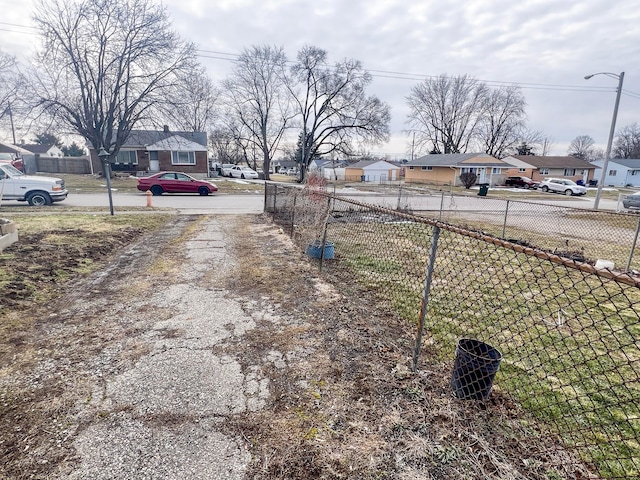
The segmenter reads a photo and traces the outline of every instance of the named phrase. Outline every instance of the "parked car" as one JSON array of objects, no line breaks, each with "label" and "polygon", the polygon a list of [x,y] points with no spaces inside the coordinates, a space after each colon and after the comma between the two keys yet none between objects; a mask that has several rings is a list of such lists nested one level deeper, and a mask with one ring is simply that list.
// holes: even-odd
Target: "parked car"
[{"label": "parked car", "polygon": [[0,163],[0,181],[2,184],[2,200],[9,200],[27,201],[31,206],[41,206],[50,205],[54,202],[62,201],[67,197],[68,193],[64,180],[54,177],[30,175],[26,175],[21,171],[17,169],[9,163]]},{"label": "parked car", "polygon": [[505,183],[506,186],[518,187],[519,188],[532,189],[530,188],[537,189],[539,182],[535,181],[528,177],[524,176],[511,176],[506,178]]},{"label": "parked car", "polygon": [[571,180],[558,178],[547,178],[539,184],[538,188],[545,192],[549,192],[562,193],[569,196],[572,195],[585,195],[587,190],[586,187],[578,185]]},{"label": "parked car", "polygon": [[24,163],[22,158],[15,158],[12,154],[4,153],[0,153],[0,163],[6,163],[10,164],[20,171],[24,172]]},{"label": "parked car", "polygon": [[230,169],[236,166],[235,164],[222,164],[220,168],[220,174],[221,176],[230,177]]},{"label": "parked car", "polygon": [[249,179],[258,179],[259,175],[256,171],[247,166],[236,165],[229,169],[229,176],[234,178]]},{"label": "parked car", "polygon": [[286,172],[287,175],[292,176],[297,176],[298,174],[298,169],[296,168],[289,168]]},{"label": "parked car", "polygon": [[144,192],[149,191],[154,195],[160,195],[164,193],[197,193],[203,196],[216,192],[218,189],[216,185],[209,182],[196,179],[185,173],[165,171],[146,177],[139,177],[137,185],[137,189]]},{"label": "parked car", "polygon": [[640,208],[640,192],[637,192],[626,196],[623,200],[623,207],[627,209],[634,208]]}]

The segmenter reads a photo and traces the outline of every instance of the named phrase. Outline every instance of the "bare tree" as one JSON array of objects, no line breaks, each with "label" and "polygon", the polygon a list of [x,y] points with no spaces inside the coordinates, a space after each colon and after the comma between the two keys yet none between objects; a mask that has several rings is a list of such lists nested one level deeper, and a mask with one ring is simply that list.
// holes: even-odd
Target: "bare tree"
[{"label": "bare tree", "polygon": [[24,91],[25,83],[25,78],[15,57],[0,51],[0,130],[5,129],[12,131],[12,141],[16,144],[15,126],[16,118],[16,114],[24,110],[23,100],[24,96],[20,93]]},{"label": "bare tree", "polygon": [[177,83],[176,88],[172,90],[172,98],[162,105],[167,121],[162,124],[169,123],[181,130],[195,132],[208,132],[212,130],[216,119],[220,93],[211,80],[202,66],[195,66],[192,70],[177,72]]},{"label": "bare tree", "polygon": [[434,79],[427,79],[423,82],[413,87],[407,99],[410,110],[407,122],[416,133],[416,143],[420,149],[426,148],[433,153],[464,153],[472,146],[479,133],[480,124],[486,109],[488,90],[485,84],[465,75],[456,77],[442,75]]},{"label": "bare tree", "polygon": [[43,39],[39,55],[36,92],[39,104],[50,114],[66,123],[69,127],[87,140],[96,151],[105,148],[113,159],[135,125],[150,121],[157,107],[167,102],[185,74],[194,68],[194,46],[184,42],[172,31],[166,8],[150,0],[39,0],[34,18]]},{"label": "bare tree", "polygon": [[519,87],[497,88],[486,92],[486,97],[481,114],[477,135],[479,143],[483,152],[498,158],[504,157],[518,142],[525,125],[526,114],[525,109],[526,102]]},{"label": "bare tree", "polygon": [[548,156],[555,143],[552,137],[545,134],[541,131],[525,129],[521,130],[518,136],[518,142],[505,152],[510,155],[529,155]]},{"label": "bare tree", "polygon": [[325,155],[335,151],[348,154],[357,146],[368,144],[379,144],[389,140],[390,107],[375,96],[368,96],[365,91],[371,80],[371,75],[364,70],[360,62],[355,60],[345,60],[332,65],[328,63],[326,50],[311,46],[305,46],[298,52],[297,61],[291,69],[288,86],[294,100],[302,129],[300,181],[304,180],[309,163],[314,156]]},{"label": "bare tree", "polygon": [[265,175],[267,179],[271,161],[287,128],[292,117],[289,98],[285,89],[283,73],[285,71],[286,57],[282,48],[266,46],[254,46],[243,51],[236,63],[231,76],[223,82],[225,101],[230,119],[227,127],[237,135],[236,140],[237,145],[245,150],[245,157],[249,159],[248,152],[257,149],[261,156]]},{"label": "bare tree", "polygon": [[593,146],[595,142],[591,136],[587,135],[581,135],[574,138],[570,144],[567,153],[571,156],[587,160],[592,157]]},{"label": "bare tree", "polygon": [[231,163],[236,164],[243,160],[246,160],[246,145],[239,142],[236,134],[231,129],[224,127],[218,127],[209,134],[209,146],[215,158],[221,163]]},{"label": "bare tree", "polygon": [[633,123],[622,128],[616,136],[613,151],[613,158],[636,159],[640,159],[640,127],[637,123]]}]

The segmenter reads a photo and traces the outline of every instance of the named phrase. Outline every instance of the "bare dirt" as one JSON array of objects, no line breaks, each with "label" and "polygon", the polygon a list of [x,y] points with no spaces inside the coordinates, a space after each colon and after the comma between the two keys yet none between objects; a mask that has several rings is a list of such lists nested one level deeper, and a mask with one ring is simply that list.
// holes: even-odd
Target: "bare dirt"
[{"label": "bare dirt", "polygon": [[[263,479],[351,478],[356,479],[595,479],[581,463],[564,451],[553,437],[542,435],[532,420],[497,389],[488,402],[465,402],[453,398],[449,385],[451,365],[429,357],[427,344],[417,374],[409,369],[415,333],[414,327],[378,305],[374,295],[355,286],[329,282],[267,217],[229,216],[223,221],[229,252],[237,260],[226,274],[219,294],[245,298],[244,309],[257,323],[253,329],[216,346],[216,351],[238,358],[245,369],[261,364],[260,374],[269,379],[269,399],[263,408],[226,415],[220,426],[229,436],[241,438],[252,457],[244,478]],[[159,233],[141,238],[138,232],[102,243],[90,251],[27,249],[20,247],[11,267],[39,274],[24,285],[10,285],[3,293],[3,338],[0,348],[0,478],[45,478],[74,470],[78,458],[72,440],[88,427],[77,421],[78,408],[93,394],[86,378],[99,368],[106,381],[133,364],[146,354],[144,343],[129,341],[141,334],[135,327],[108,317],[112,303],[150,317],[163,312],[137,311],[125,289],[144,289],[137,276],[143,270],[154,272],[154,288],[171,285],[171,273],[181,261],[180,240],[189,237],[197,224],[195,217],[177,217]],[[115,257],[99,272],[56,287],[46,273],[74,264],[84,255],[102,261],[129,242],[126,253]],[[44,305],[37,302],[38,281],[48,288],[58,288],[58,301]],[[170,418],[153,418],[154,423],[180,428],[180,421]],[[18,317],[30,316],[29,328],[16,328]],[[79,306],[69,314],[59,315],[71,302]],[[114,354],[114,346],[126,344]],[[167,337],[180,334],[167,330]]]}]

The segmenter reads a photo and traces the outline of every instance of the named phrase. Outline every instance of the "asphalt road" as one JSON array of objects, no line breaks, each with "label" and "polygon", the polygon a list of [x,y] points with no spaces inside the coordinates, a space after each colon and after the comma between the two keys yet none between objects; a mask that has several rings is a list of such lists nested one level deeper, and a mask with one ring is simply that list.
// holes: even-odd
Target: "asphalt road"
[{"label": "asphalt road", "polygon": [[[179,213],[188,214],[260,214],[263,210],[265,196],[261,193],[244,194],[240,195],[218,194],[207,196],[201,196],[189,194],[166,194],[159,196],[151,196],[152,206],[160,208],[176,208]],[[62,203],[67,206],[84,207],[109,206],[108,194],[72,194]],[[112,192],[114,210],[122,209],[128,207],[146,207],[148,197],[143,193],[126,193]]]},{"label": "asphalt road", "polygon": [[[397,194],[380,194],[349,188],[336,191],[338,195],[361,202],[391,208],[408,208],[414,211],[438,211],[441,207],[447,210],[452,208],[459,211],[487,211],[504,210],[504,199],[492,197],[489,193],[488,197],[468,196],[456,196],[453,200],[445,194],[444,199],[441,194],[427,195],[402,195],[399,203]],[[173,208],[182,214],[258,214],[264,211],[264,196],[262,192],[240,194],[218,194],[207,196],[201,196],[190,194],[166,194],[151,197],[152,206],[160,208]],[[58,205],[85,207],[110,206],[107,193],[84,194],[72,192],[65,201]],[[548,199],[531,199],[532,203],[553,205],[563,207],[588,209],[593,207],[593,198],[577,197],[568,198],[558,195],[548,194]],[[123,193],[115,191],[111,193],[115,210],[131,207],[146,207],[148,198],[144,193]],[[601,199],[600,209],[615,211],[619,204],[616,200]],[[1,206],[6,207],[25,205],[23,202],[4,201]],[[527,201],[526,195],[522,196],[519,201]]]}]

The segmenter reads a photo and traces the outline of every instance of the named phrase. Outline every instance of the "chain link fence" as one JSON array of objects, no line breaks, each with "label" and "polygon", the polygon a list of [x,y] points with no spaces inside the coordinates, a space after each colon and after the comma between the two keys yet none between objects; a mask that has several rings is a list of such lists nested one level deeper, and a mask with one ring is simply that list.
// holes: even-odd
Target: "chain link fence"
[{"label": "chain link fence", "polygon": [[[375,295],[377,300],[418,326],[413,361],[414,370],[423,362],[455,360],[451,383],[454,394],[461,398],[486,399],[490,389],[493,395],[506,395],[519,403],[541,426],[538,435],[552,434],[603,478],[638,479],[640,470],[640,277],[624,265],[635,247],[636,217],[570,209],[560,209],[509,200],[508,207],[482,208],[477,216],[460,209],[438,208],[419,215],[411,214],[401,200],[387,208],[315,189],[266,184],[265,209],[309,256],[316,259],[323,273],[344,285],[355,283]],[[622,269],[596,268],[590,258],[613,258]],[[420,352],[426,348],[431,354],[421,359]],[[577,230],[570,237],[570,224]],[[550,237],[561,234],[562,241]]]},{"label": "chain link fence", "polygon": [[[616,269],[628,271],[640,271],[640,257],[634,252],[640,231],[640,214],[619,213],[509,199],[477,196],[473,190],[467,195],[433,189],[424,186],[418,187],[398,185],[368,185],[364,187],[355,184],[355,188],[344,188],[332,191],[337,196],[410,213],[484,231],[490,234],[522,244],[549,250],[577,260],[595,263],[598,259],[614,263]],[[579,197],[564,198],[560,195],[530,191],[529,195],[538,195],[542,201],[549,199],[581,202]]]}]

